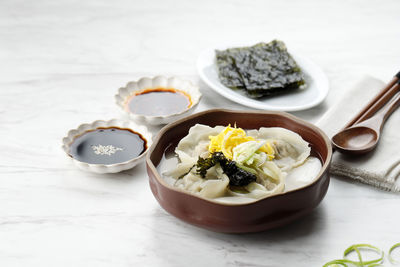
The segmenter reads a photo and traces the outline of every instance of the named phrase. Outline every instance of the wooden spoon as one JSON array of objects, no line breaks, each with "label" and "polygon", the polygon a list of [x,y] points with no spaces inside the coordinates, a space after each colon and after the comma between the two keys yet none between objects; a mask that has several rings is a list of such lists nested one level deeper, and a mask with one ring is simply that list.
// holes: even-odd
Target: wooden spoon
[{"label": "wooden spoon", "polygon": [[343,153],[357,155],[366,153],[374,149],[378,143],[380,137],[380,133],[384,124],[386,120],[393,111],[399,106],[400,102],[400,93],[398,93],[395,98],[380,111],[373,116],[366,120],[356,124],[337,133],[332,139],[332,143],[335,148],[339,151]]}]

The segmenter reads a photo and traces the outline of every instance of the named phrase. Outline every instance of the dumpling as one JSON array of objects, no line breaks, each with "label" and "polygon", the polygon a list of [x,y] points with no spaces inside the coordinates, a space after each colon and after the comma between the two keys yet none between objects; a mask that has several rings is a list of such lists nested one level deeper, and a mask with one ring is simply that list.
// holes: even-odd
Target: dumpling
[{"label": "dumpling", "polygon": [[264,140],[270,143],[273,148],[275,152],[275,157],[273,160],[281,170],[286,172],[304,163],[304,162],[310,154],[311,150],[308,143],[302,139],[300,135],[292,131],[279,127],[273,127],[267,128],[263,127],[258,130],[252,130],[248,131],[248,135],[252,136],[259,140]]},{"label": "dumpling", "polygon": [[191,193],[196,193],[200,192],[202,187],[201,186],[203,182],[204,182],[202,178],[192,173],[187,173],[183,178],[179,179],[177,179],[174,185],[175,186],[186,191],[193,192]]},{"label": "dumpling", "polygon": [[196,164],[197,160],[196,158],[192,157],[190,157],[186,154],[182,153],[181,156],[182,157],[179,157],[180,162],[178,162],[176,163],[176,167],[162,173],[164,176],[171,177],[175,179],[177,179],[179,178],[186,173]]},{"label": "dumpling", "polygon": [[192,193],[197,193],[201,196],[208,198],[216,198],[221,197],[226,194],[229,182],[229,178],[224,174],[220,166],[214,166],[207,171],[207,175],[208,179],[204,179],[197,175],[191,172],[186,175],[182,178],[176,180],[175,185],[177,187],[183,189]]},{"label": "dumpling", "polygon": [[202,187],[199,193],[201,197],[202,196],[206,198],[215,198],[222,197],[226,193],[228,186],[229,182],[229,178],[224,174],[222,174],[220,179],[209,179],[204,181],[201,186]]},{"label": "dumpling", "polygon": [[273,183],[274,184],[284,184],[284,181],[286,176],[286,172],[282,172],[279,168],[274,162],[270,161],[266,161],[261,167],[260,165],[261,171],[257,171],[257,182],[261,184],[267,188],[268,190],[272,190],[274,187]]},{"label": "dumpling", "polygon": [[189,129],[189,134],[182,139],[181,140],[175,150],[176,155],[177,154],[180,161],[175,168],[162,174],[176,179],[188,172],[191,167],[196,164],[198,157],[207,158],[209,155],[208,148],[209,140],[209,136],[217,134],[225,127],[221,126],[217,126],[214,128],[201,124],[197,124]]},{"label": "dumpling", "polygon": [[194,158],[197,160],[198,156],[205,158],[209,156],[208,148],[209,142],[210,144],[209,136],[216,135],[225,128],[222,126],[217,126],[213,128],[205,125],[200,124],[196,124],[196,125],[190,128],[188,135],[183,138],[179,143],[175,150],[176,154],[177,154],[181,161],[187,157]]},{"label": "dumpling", "polygon": [[254,182],[251,183],[243,187],[247,191],[236,191],[229,189],[229,191],[230,195],[235,196],[240,196],[248,198],[258,199],[273,195],[280,193],[284,191],[284,181],[281,181],[277,184],[272,184],[271,182],[271,189],[268,189],[264,186],[258,183]]}]

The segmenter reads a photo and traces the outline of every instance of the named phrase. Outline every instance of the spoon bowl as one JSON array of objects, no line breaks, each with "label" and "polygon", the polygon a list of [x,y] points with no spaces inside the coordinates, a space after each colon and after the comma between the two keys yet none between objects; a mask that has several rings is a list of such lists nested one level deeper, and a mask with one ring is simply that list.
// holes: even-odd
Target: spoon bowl
[{"label": "spoon bowl", "polygon": [[351,154],[363,154],[373,150],[376,146],[379,140],[380,134],[374,130],[368,127],[362,126],[356,126],[354,127],[348,128],[336,135],[332,138],[332,142],[334,143],[336,148],[341,152]]},{"label": "spoon bowl", "polygon": [[380,133],[384,124],[386,120],[393,111],[399,106],[400,102],[400,94],[399,92],[391,102],[390,102],[376,114],[368,119],[364,121],[358,123],[348,128],[346,128],[334,135],[332,139],[332,144],[338,151],[342,153],[354,155],[358,155],[366,153],[372,151],[377,145],[379,141],[380,137]]}]

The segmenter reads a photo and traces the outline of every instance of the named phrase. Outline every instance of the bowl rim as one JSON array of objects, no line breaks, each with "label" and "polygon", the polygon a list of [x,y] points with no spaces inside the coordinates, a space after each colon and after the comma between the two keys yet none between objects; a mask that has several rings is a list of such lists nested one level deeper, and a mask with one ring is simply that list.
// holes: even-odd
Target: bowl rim
[{"label": "bowl rim", "polygon": [[[263,201],[283,196],[284,195],[289,195],[313,186],[322,178],[324,173],[327,172],[331,162],[333,152],[330,139],[327,136],[322,130],[313,124],[288,113],[280,111],[273,111],[257,110],[253,111],[249,110],[244,110],[222,109],[216,108],[218,109],[211,109],[196,113],[176,121],[167,125],[162,128],[154,139],[152,144],[146,156],[146,163],[148,167],[154,175],[154,176],[159,183],[168,189],[178,193],[182,193],[187,195],[213,204],[230,207],[237,206],[242,207],[255,204]],[[307,126],[320,135],[324,141],[327,147],[327,154],[326,159],[321,168],[317,176],[318,178],[311,183],[293,190],[287,192],[283,192],[246,203],[224,203],[196,195],[171,186],[165,182],[150,158],[156,146],[166,131],[185,121],[191,120],[192,118],[214,112],[245,114],[263,114],[267,115],[270,114],[282,116]]]},{"label": "bowl rim", "polygon": [[[199,103],[202,97],[202,95],[200,91],[199,86],[195,85],[191,80],[183,79],[176,76],[171,76],[158,75],[151,77],[145,76],[138,79],[134,81],[127,82],[125,86],[119,88],[117,93],[114,96],[116,103],[121,109],[125,113],[130,116],[135,117],[149,119],[169,119],[183,114],[195,108]],[[134,84],[138,84],[144,80],[150,80],[152,81],[158,79],[167,79],[165,80],[174,79],[179,80],[179,81],[188,83],[190,88],[191,88],[195,91],[195,95],[184,88],[178,87],[180,88],[173,88],[184,92],[189,95],[192,102],[190,106],[180,112],[166,115],[151,115],[137,114],[126,110],[124,102],[127,101],[125,100],[133,95],[131,94],[125,97],[121,96],[121,91],[124,89],[128,89],[128,85]],[[148,89],[153,89],[151,88],[138,88],[137,90],[133,90],[130,92],[139,92]]]},{"label": "bowl rim", "polygon": [[[152,139],[152,135],[150,131],[143,125],[139,125],[129,120],[111,119],[106,121],[104,120],[96,120],[90,123],[81,123],[78,127],[69,130],[67,134],[62,140],[62,148],[68,157],[72,159],[73,161],[91,168],[94,167],[102,167],[111,168],[123,166],[127,165],[135,161],[141,160],[145,157],[153,143]],[[123,129],[129,129],[138,133],[142,135],[146,139],[146,143],[147,147],[145,151],[137,157],[121,162],[110,164],[92,163],[88,163],[77,159],[72,156],[69,152],[70,147],[74,140],[78,137],[84,134],[89,131],[98,129],[102,127],[115,127]],[[97,124],[104,124],[107,126],[100,126]],[[127,126],[120,126],[123,124],[127,124]],[[133,125],[136,128],[132,128]]]}]

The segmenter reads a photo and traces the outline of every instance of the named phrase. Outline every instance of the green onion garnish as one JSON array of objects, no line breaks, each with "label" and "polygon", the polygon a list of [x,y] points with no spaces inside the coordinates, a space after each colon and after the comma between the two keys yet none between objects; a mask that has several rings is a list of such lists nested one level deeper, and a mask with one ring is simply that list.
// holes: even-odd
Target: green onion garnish
[{"label": "green onion garnish", "polygon": [[395,248],[400,247],[400,243],[397,243],[395,244],[389,249],[388,256],[389,261],[393,264],[399,263],[397,262],[399,261],[394,260],[391,254],[392,252]]},{"label": "green onion garnish", "polygon": [[[351,266],[363,266],[368,267],[381,266],[380,264],[383,262],[384,258],[384,252],[378,248],[374,246],[367,244],[356,244],[347,248],[344,252],[344,258],[327,262],[323,267],[341,267],[339,266],[348,267],[348,263]],[[380,257],[376,259],[365,261],[362,258],[361,251],[359,250],[366,250],[364,249],[375,251]],[[349,254],[353,252],[353,251],[357,254],[358,260],[359,261],[356,261],[350,260],[346,258]],[[400,243],[399,243],[395,245],[389,250],[389,260],[390,258],[390,252],[395,248],[399,246],[400,246]]]},{"label": "green onion garnish", "polygon": [[[367,244],[357,244],[351,246],[344,251],[344,258],[349,254],[354,251],[356,252],[359,260],[360,261],[354,263],[359,265],[357,266],[362,266],[366,265],[368,266],[372,264],[381,263],[383,262],[384,254],[385,253],[378,248],[374,246]],[[368,261],[363,261],[362,258],[361,253],[359,249],[366,249],[375,251],[378,254],[380,254],[380,258]]]}]

